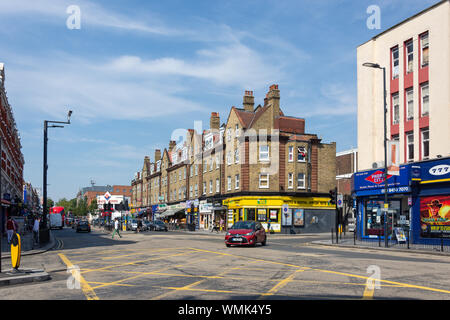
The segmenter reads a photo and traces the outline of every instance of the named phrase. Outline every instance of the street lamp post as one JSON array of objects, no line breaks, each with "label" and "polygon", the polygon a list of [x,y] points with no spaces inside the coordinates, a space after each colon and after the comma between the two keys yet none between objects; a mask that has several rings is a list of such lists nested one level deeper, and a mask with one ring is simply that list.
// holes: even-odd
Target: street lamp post
[{"label": "street lamp post", "polygon": [[62,128],[65,126],[59,125],[48,125],[49,123],[64,124],[70,124],[70,119],[72,113],[71,109],[68,113],[68,119],[66,122],[60,121],[52,121],[44,120],[44,140],[43,163],[43,216],[42,223],[40,229],[40,233],[39,238],[41,243],[49,242],[49,230],[47,226],[47,210],[48,212],[47,203],[47,171],[48,167],[47,162],[47,156],[48,128]]},{"label": "street lamp post", "polygon": [[388,197],[387,166],[387,129],[386,120],[387,116],[386,91],[386,71],[385,67],[381,67],[379,64],[371,63],[364,63],[363,66],[368,67],[379,69],[383,69],[383,97],[384,119],[384,182],[385,186],[384,191],[384,233],[385,247],[388,247],[387,223],[387,213],[389,206],[388,201]]}]

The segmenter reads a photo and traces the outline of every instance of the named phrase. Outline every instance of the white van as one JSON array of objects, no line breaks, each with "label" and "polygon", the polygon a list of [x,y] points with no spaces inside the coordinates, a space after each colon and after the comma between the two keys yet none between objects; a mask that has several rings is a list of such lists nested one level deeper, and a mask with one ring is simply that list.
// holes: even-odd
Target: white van
[{"label": "white van", "polygon": [[53,213],[49,215],[50,229],[55,228],[63,229],[63,222],[62,215],[59,213]]}]

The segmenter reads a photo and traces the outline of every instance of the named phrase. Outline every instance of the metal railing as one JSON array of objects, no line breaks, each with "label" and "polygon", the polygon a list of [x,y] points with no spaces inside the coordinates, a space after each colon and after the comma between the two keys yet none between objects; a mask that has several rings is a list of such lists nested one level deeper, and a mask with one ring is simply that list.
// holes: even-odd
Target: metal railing
[{"label": "metal railing", "polygon": [[[409,237],[406,237],[405,241],[400,241],[395,238],[395,236],[389,238],[387,242],[387,246],[392,249],[413,250],[420,250],[436,252],[443,252],[450,253],[450,238],[446,237],[442,231],[437,238],[433,238],[436,240],[434,244],[424,244],[410,243]],[[331,230],[331,243],[333,244],[350,245],[364,247],[385,248],[385,242],[380,234],[372,238],[358,237],[356,230],[353,232],[338,232],[336,238],[336,231],[333,227]]]}]

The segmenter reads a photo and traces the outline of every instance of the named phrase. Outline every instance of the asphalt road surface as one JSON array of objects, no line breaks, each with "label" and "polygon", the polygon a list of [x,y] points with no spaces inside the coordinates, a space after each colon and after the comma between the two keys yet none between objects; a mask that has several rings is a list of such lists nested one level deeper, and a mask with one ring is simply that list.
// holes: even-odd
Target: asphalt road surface
[{"label": "asphalt road surface", "polygon": [[179,232],[164,232],[122,233],[122,238],[111,239],[111,235],[97,229],[90,233],[76,233],[73,229],[67,228],[60,231],[53,231],[58,240],[55,249],[42,254],[22,257],[21,267],[45,268],[53,278],[49,281],[4,287],[0,287],[0,298],[15,300],[25,299],[54,300],[116,299],[121,300],[149,299],[156,300],[215,300],[328,299],[427,299],[450,300],[450,279],[448,275],[450,257],[427,254],[392,252],[385,252],[369,249],[340,248],[315,245],[310,242],[329,235],[269,235],[267,246],[226,248],[222,235]]}]

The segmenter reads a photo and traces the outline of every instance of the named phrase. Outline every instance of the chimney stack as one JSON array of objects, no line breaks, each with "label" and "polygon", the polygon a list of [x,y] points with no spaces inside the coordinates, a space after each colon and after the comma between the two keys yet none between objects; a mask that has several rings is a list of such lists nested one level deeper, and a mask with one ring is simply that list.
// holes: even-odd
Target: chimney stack
[{"label": "chimney stack", "polygon": [[210,122],[210,129],[212,129],[219,130],[220,126],[220,120],[219,113],[217,112],[213,112],[211,113]]},{"label": "chimney stack", "polygon": [[245,111],[254,112],[254,100],[253,91],[245,91],[245,94],[243,98],[243,106]]},{"label": "chimney stack", "polygon": [[274,119],[280,115],[280,92],[277,84],[274,84],[270,86],[269,91],[266,96],[267,101],[267,105],[272,108],[272,118]]},{"label": "chimney stack", "polygon": [[160,160],[161,160],[161,151],[160,149],[156,149],[155,152],[155,163]]},{"label": "chimney stack", "polygon": [[171,152],[175,149],[176,145],[176,141],[172,140],[169,142],[169,151]]}]

